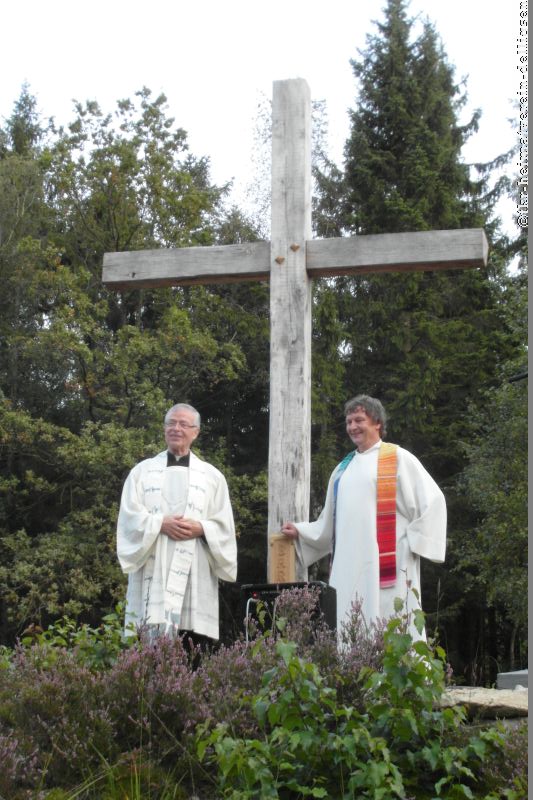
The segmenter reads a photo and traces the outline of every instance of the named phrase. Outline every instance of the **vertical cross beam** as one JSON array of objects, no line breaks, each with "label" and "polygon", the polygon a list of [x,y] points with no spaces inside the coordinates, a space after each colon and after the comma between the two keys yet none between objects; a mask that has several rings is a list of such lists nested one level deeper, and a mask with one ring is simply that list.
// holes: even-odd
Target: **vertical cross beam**
[{"label": "vertical cross beam", "polygon": [[[308,519],[310,486],[311,366],[312,294],[306,267],[306,244],[311,238],[311,108],[309,87],[303,79],[274,82],[272,116],[272,215],[270,281],[270,391],[268,493],[268,527],[269,537],[278,531],[284,519]],[[306,579],[299,567],[298,581]],[[268,573],[270,581],[270,546]]]}]

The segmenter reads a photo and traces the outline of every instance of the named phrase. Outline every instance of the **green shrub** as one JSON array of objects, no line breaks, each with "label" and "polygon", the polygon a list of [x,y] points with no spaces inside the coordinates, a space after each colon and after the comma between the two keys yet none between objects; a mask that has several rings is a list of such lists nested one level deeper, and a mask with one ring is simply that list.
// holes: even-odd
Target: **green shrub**
[{"label": "green shrub", "polygon": [[233,799],[326,797],[332,800],[367,798],[387,800],[396,798],[428,800],[432,798],[495,798],[499,796],[519,800],[520,796],[509,789],[506,794],[497,795],[487,767],[501,759],[505,741],[497,729],[468,734],[464,711],[456,708],[439,708],[439,701],[445,685],[446,666],[444,652],[421,641],[414,643],[406,630],[405,619],[395,619],[389,623],[385,632],[382,664],[380,670],[366,669],[364,708],[360,710],[342,703],[334,681],[321,674],[315,664],[298,656],[295,643],[278,640],[277,649],[280,662],[264,674],[262,687],[250,701],[261,731],[260,736],[246,738],[233,736],[225,722],[208,731],[206,725],[199,729],[198,752],[200,758],[218,772],[220,796]]},{"label": "green shrub", "polygon": [[[28,649],[38,644],[42,654],[43,666],[50,665],[56,661],[59,652],[66,648],[73,651],[78,661],[92,670],[103,670],[115,663],[121,653],[129,648],[135,641],[135,636],[125,636],[123,627],[124,609],[123,604],[118,604],[115,611],[106,615],[98,627],[94,628],[86,624],[79,625],[72,619],[64,617],[52,624],[44,631],[34,625],[22,635],[21,644]],[[135,634],[133,626],[130,633]]]},{"label": "green shrub", "polygon": [[279,641],[276,647],[284,665],[275,667],[265,674],[262,688],[252,703],[265,736],[260,739],[235,739],[227,734],[227,725],[221,724],[208,736],[200,739],[198,750],[200,758],[205,758],[218,768],[222,796],[242,800],[246,798],[313,797],[319,798],[379,796],[403,797],[401,775],[389,759],[384,740],[370,737],[360,714],[352,708],[338,705],[335,690],[327,685],[315,665],[304,661],[295,654],[296,644]]}]

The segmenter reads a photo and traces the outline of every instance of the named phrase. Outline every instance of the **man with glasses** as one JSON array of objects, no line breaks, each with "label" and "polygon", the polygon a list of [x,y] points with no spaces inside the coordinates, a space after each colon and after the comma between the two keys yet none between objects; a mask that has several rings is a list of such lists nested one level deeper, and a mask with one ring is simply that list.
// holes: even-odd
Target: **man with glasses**
[{"label": "man with glasses", "polygon": [[167,450],[136,465],[127,477],[123,488],[117,526],[117,553],[122,570],[129,576],[126,600],[126,631],[133,626],[146,626],[156,634],[188,634],[195,644],[219,638],[218,579],[235,582],[237,570],[237,553],[234,522],[227,484],[221,472],[195,455],[189,448],[200,433],[200,415],[191,405],[180,403],[170,408],[165,416],[164,431]]}]

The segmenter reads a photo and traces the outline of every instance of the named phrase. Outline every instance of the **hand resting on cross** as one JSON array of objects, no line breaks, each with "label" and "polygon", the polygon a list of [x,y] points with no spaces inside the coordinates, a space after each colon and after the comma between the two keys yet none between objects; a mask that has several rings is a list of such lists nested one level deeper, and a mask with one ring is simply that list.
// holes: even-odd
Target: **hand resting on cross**
[{"label": "hand resting on cross", "polygon": [[290,522],[287,522],[282,525],[281,529],[281,533],[282,533],[286,536],[291,539],[297,539],[299,534],[298,530],[294,524]]}]

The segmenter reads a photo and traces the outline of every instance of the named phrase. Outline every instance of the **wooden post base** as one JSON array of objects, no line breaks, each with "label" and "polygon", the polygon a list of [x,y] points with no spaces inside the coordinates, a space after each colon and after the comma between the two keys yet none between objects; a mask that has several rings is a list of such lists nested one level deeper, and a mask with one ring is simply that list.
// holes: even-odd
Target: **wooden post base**
[{"label": "wooden post base", "polygon": [[294,544],[291,540],[282,534],[272,534],[269,538],[270,551],[269,572],[269,583],[291,583],[296,581],[296,556]]}]

